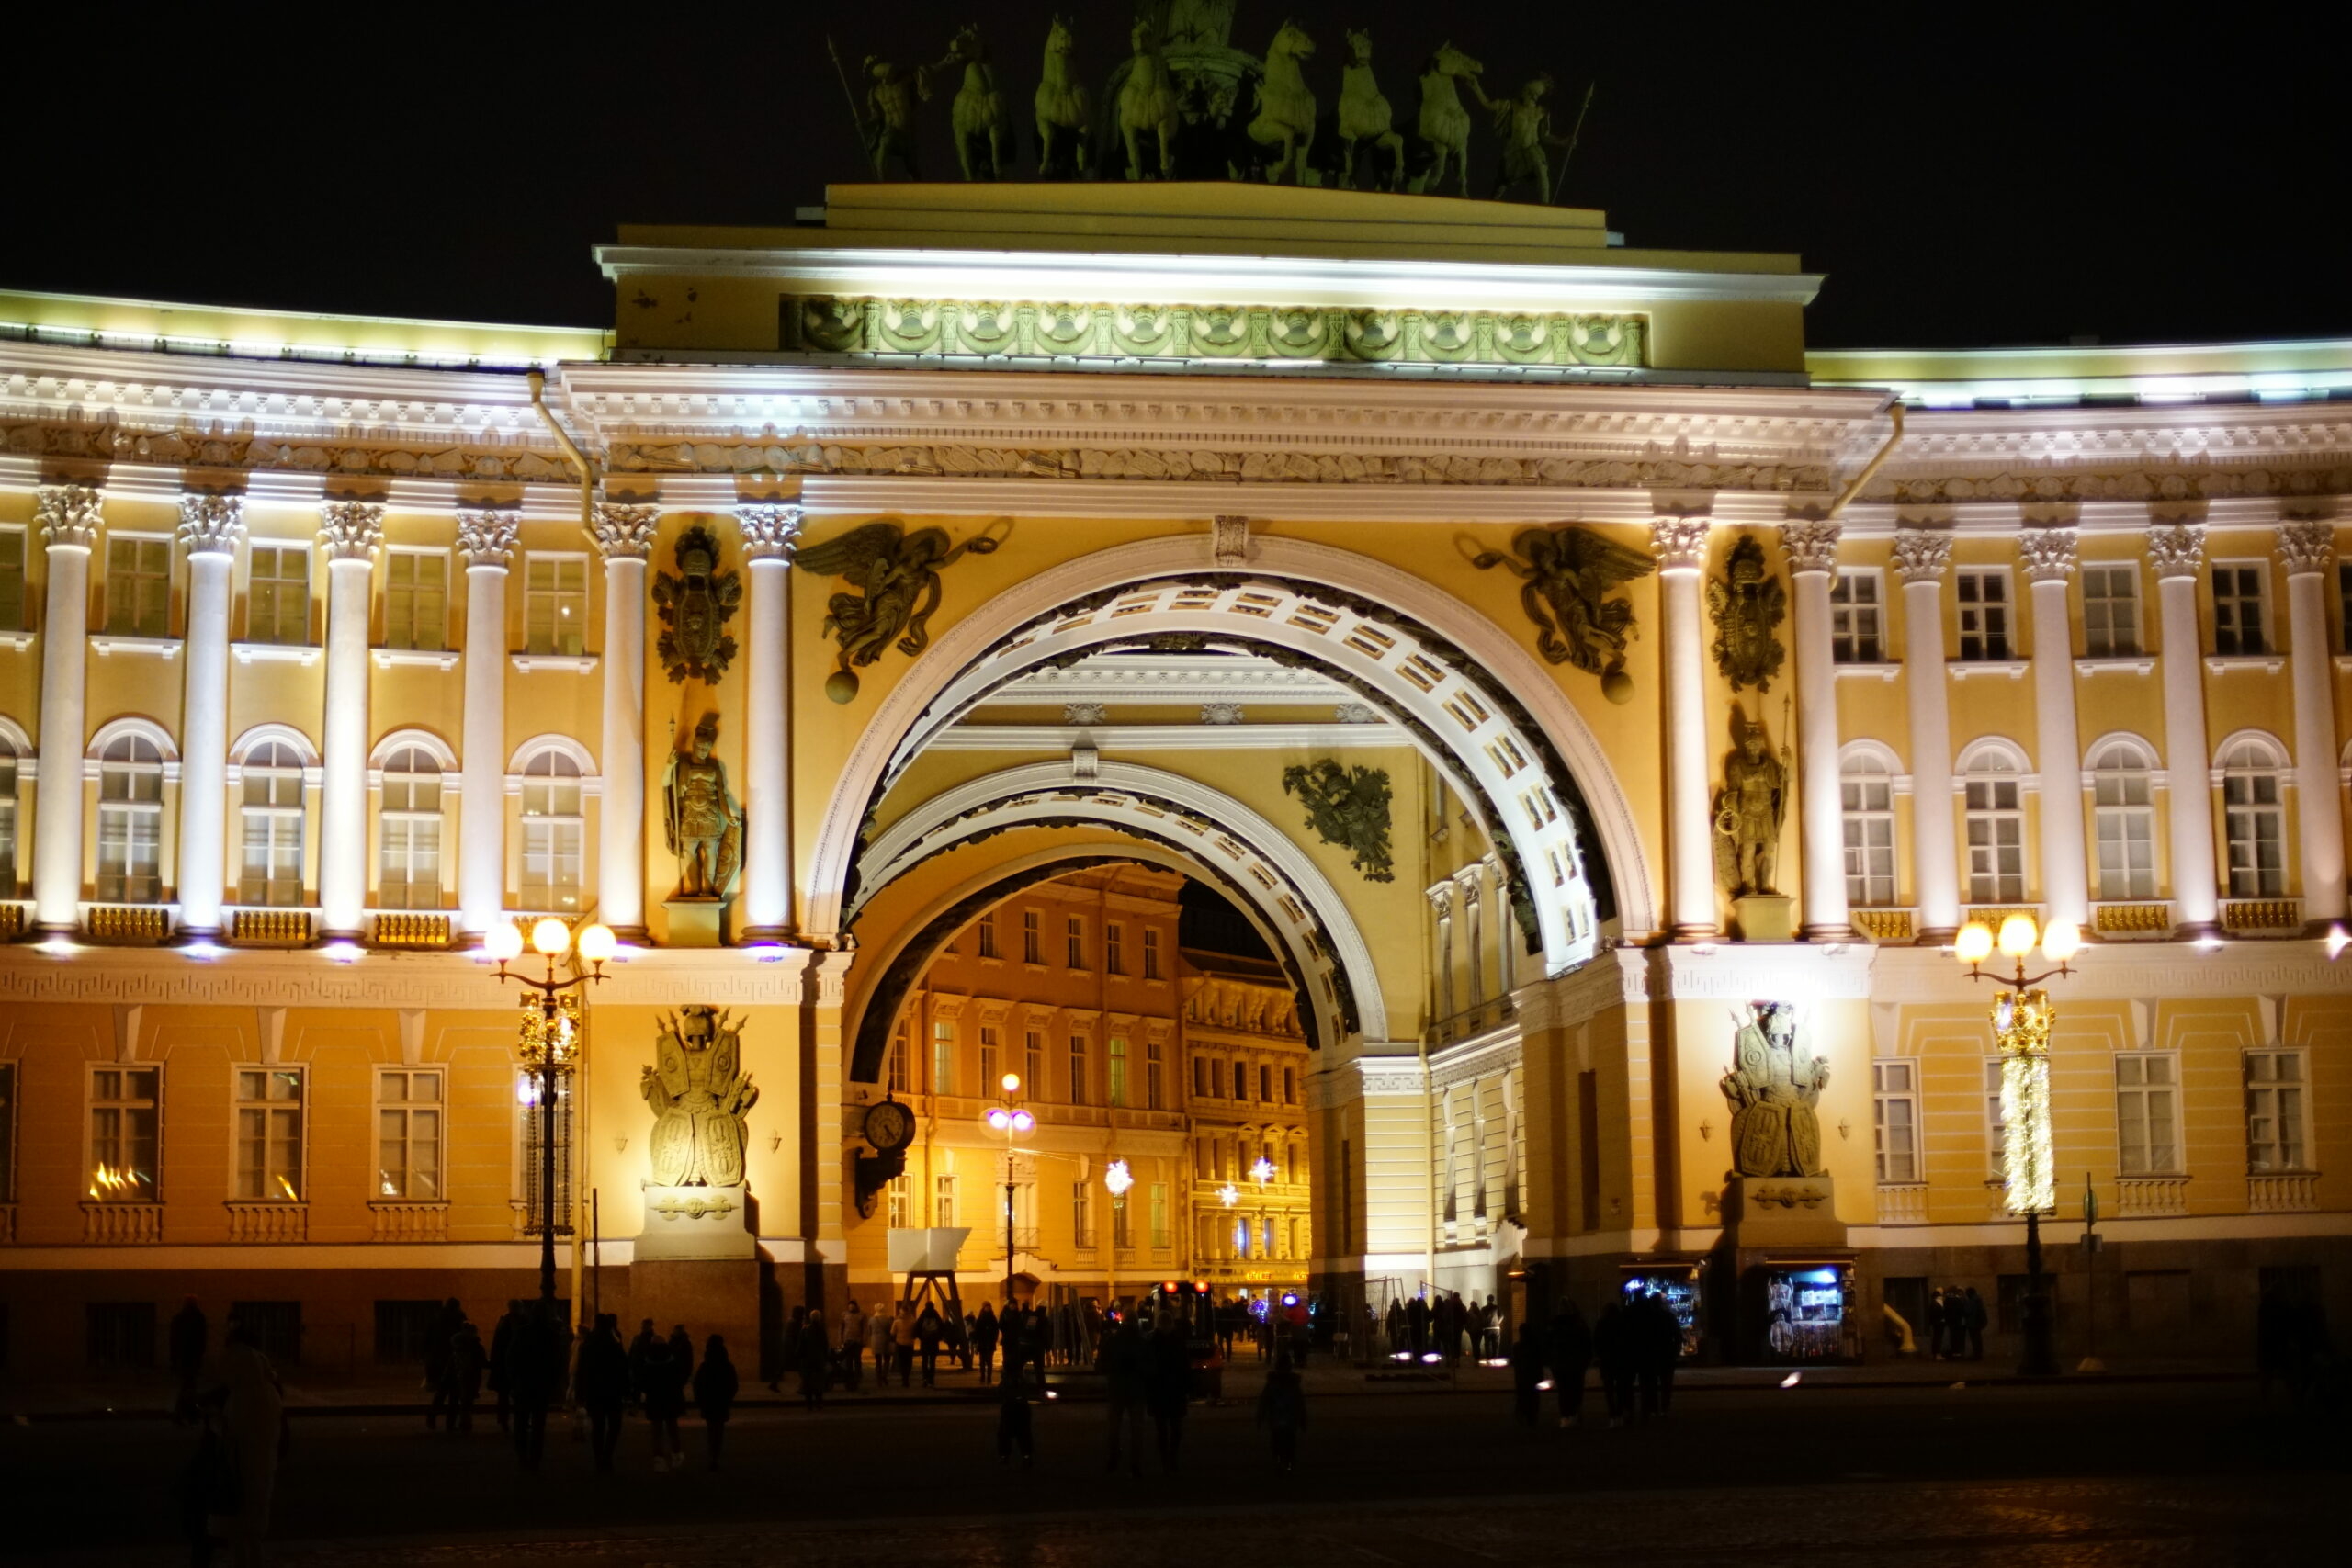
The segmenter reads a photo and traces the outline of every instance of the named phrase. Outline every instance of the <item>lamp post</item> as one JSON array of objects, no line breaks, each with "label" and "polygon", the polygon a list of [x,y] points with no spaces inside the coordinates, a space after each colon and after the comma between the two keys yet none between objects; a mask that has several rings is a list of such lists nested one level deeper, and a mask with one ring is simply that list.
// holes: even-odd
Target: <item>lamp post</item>
[{"label": "lamp post", "polygon": [[[1963,927],[1955,942],[1955,955],[1969,966],[1971,979],[1989,979],[2002,988],[1990,1013],[2002,1059],[2002,1113],[2005,1131],[2005,1201],[2010,1213],[2024,1215],[2027,1226],[2027,1292],[2023,1303],[2022,1376],[2053,1375],[2058,1372],[2038,1217],[2055,1203],[2055,1181],[2049,1085],[2049,1049],[2055,1008],[2041,981],[2071,975],[2069,961],[2080,951],[2081,936],[2073,922],[2056,921],[2041,931],[2030,916],[2014,914],[2002,921],[1997,935],[1981,920]],[[1980,967],[1996,948],[2012,964],[2013,975],[1985,974]],[[2038,946],[2052,967],[2033,976],[2026,975],[2025,959]]]},{"label": "lamp post", "polygon": [[1020,1104],[1021,1079],[1017,1074],[1007,1072],[1000,1080],[1000,1103],[989,1111],[985,1118],[986,1125],[1005,1137],[1005,1217],[1007,1246],[1005,1300],[1008,1311],[1014,1305],[1013,1284],[1016,1262],[1014,1139],[1034,1130],[1036,1117]]},{"label": "lamp post", "polygon": [[[1271,1261],[1273,1254],[1269,1206],[1271,1201],[1271,1186],[1277,1174],[1276,1168],[1271,1160],[1262,1154],[1250,1168],[1249,1173],[1260,1194],[1259,1228],[1259,1244],[1264,1256]],[[1266,1300],[1265,1336],[1261,1343],[1261,1358],[1271,1358],[1278,1329],[1274,1314],[1277,1294],[1270,1290]]]},{"label": "lamp post", "polygon": [[1134,1178],[1126,1160],[1114,1158],[1107,1164],[1102,1180],[1111,1196],[1113,1210],[1110,1261],[1106,1268],[1106,1297],[1112,1311],[1116,1312],[1118,1301],[1115,1291],[1115,1267],[1117,1252],[1125,1235],[1124,1208],[1126,1194],[1134,1185]]},{"label": "lamp post", "polygon": [[[572,1067],[579,1047],[578,994],[589,982],[604,980],[604,964],[614,956],[617,941],[608,927],[590,923],[575,932],[559,919],[546,918],[535,922],[529,946],[544,959],[545,976],[537,979],[508,969],[525,948],[522,931],[510,921],[495,920],[485,934],[485,953],[497,963],[497,979],[515,981],[536,994],[536,1002],[528,998],[518,1048],[525,1066],[533,1076],[540,1120],[541,1260],[540,1294],[543,1312],[551,1322],[556,1297],[555,1272],[557,1105],[560,1075]],[[589,971],[558,978],[556,960],[568,956],[589,964]]]}]

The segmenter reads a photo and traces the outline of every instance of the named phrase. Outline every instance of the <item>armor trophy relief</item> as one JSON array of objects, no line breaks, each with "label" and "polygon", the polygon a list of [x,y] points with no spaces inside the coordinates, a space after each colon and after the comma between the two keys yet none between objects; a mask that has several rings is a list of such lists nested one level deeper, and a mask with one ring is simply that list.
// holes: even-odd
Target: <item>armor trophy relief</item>
[{"label": "armor trophy relief", "polygon": [[640,1091],[656,1122],[647,1145],[650,1175],[643,1184],[645,1219],[635,1254],[639,1260],[740,1259],[755,1256],[755,1238],[749,1225],[745,1158],[748,1132],[746,1120],[760,1093],[741,1066],[741,1027],[726,1012],[706,1005],[688,1005],[662,1021],[655,1044],[655,1062],[641,1070]]},{"label": "armor trophy relief", "polygon": [[1833,1189],[1824,1157],[1818,1103],[1830,1077],[1829,1063],[1800,1033],[1797,1009],[1786,1002],[1757,1001],[1736,1013],[1733,1064],[1719,1085],[1732,1114],[1730,1139],[1734,1163],[1724,1216],[1737,1225],[1738,1246],[1807,1244],[1843,1245],[1844,1230],[1836,1218]]}]

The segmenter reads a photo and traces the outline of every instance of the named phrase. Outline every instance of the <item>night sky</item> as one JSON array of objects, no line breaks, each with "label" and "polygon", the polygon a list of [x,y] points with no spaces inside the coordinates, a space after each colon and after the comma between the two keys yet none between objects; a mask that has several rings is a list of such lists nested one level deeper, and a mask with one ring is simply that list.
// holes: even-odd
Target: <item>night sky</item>
[{"label": "night sky", "polygon": [[[1809,327],[1815,344],[1905,346],[2192,340],[2352,333],[2340,241],[2351,148],[2339,51],[2258,6],[2178,12],[2161,7],[1759,7],[1734,21],[1711,7],[1461,6],[1300,0],[1294,14],[1320,47],[1308,80],[1327,104],[1337,93],[1344,26],[1370,25],[1383,91],[1406,117],[1418,61],[1442,36],[1486,62],[1490,92],[1548,68],[1566,115],[1594,79],[1600,89],[1563,200],[1603,209],[1636,247],[1792,250],[1829,277]],[[851,66],[869,50],[935,61],[957,23],[978,17],[1024,126],[1049,4],[899,2],[820,9],[786,5],[729,19],[671,7],[535,12],[371,12],[364,28],[317,9],[210,13],[198,24],[134,29],[23,62],[12,74],[11,120],[24,143],[0,249],[0,286],[191,301],[527,322],[608,324],[609,293],[588,254],[619,221],[775,223],[864,166],[817,19],[826,16]],[[1097,87],[1125,52],[1125,6],[1062,3],[1077,18],[1082,74]],[[930,105],[926,174],[953,175],[946,125],[950,87]],[[1243,0],[1234,42],[1261,52],[1281,12]],[[1472,141],[1481,184],[1494,148],[1482,122]],[[1442,36],[1426,17],[1465,17]]]}]

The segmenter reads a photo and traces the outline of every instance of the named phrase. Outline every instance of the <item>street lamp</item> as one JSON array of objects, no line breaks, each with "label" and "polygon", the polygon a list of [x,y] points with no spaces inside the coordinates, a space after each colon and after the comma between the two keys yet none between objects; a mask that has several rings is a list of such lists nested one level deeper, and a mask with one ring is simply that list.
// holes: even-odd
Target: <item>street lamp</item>
[{"label": "street lamp", "polygon": [[[2041,982],[2071,975],[2070,961],[2080,951],[2081,936],[2073,922],[2056,920],[2039,931],[2031,917],[2020,914],[2005,918],[1996,934],[1981,920],[1963,927],[1955,941],[1955,955],[1969,966],[1971,979],[1986,978],[2002,988],[1990,1012],[2002,1061],[2002,1114],[2005,1132],[2005,1203],[2011,1214],[2023,1214],[2027,1224],[2027,1292],[2023,1303],[2022,1375],[2053,1375],[2058,1372],[2038,1217],[2055,1203],[2055,1181],[2049,1080],[2049,1050],[2055,1007]],[[2012,964],[2012,975],[1985,974],[1981,967],[1996,949]],[[2024,961],[2038,944],[2051,967],[2029,976]]]},{"label": "street lamp", "polygon": [[1125,1237],[1124,1206],[1126,1194],[1134,1184],[1134,1178],[1126,1160],[1114,1158],[1106,1165],[1103,1182],[1112,1198],[1113,1214],[1111,1260],[1106,1267],[1106,1295],[1110,1306],[1115,1312],[1118,1300],[1115,1291],[1115,1263],[1117,1251]]},{"label": "street lamp", "polygon": [[[509,970],[509,964],[520,957],[525,945],[523,931],[511,921],[494,921],[485,934],[484,953],[497,963],[497,977],[502,983],[512,979],[537,995],[527,998],[517,1048],[526,1070],[534,1079],[540,1121],[540,1175],[542,1233],[539,1287],[543,1312],[552,1323],[555,1299],[556,1162],[557,1116],[560,1076],[574,1067],[580,1046],[579,991],[589,982],[604,980],[604,964],[614,956],[617,941],[610,929],[597,922],[574,931],[559,919],[545,918],[534,923],[529,945],[544,960],[545,975],[540,979]],[[589,965],[587,972],[558,978],[556,961],[567,956]]]},{"label": "street lamp", "polygon": [[1014,1304],[1013,1285],[1016,1259],[1013,1140],[1033,1131],[1036,1123],[1035,1114],[1019,1104],[1022,1081],[1017,1074],[1008,1072],[1000,1079],[1001,1102],[988,1111],[984,1120],[989,1128],[1003,1135],[1006,1146],[1005,1213],[1007,1246],[1005,1299],[1008,1310]]}]

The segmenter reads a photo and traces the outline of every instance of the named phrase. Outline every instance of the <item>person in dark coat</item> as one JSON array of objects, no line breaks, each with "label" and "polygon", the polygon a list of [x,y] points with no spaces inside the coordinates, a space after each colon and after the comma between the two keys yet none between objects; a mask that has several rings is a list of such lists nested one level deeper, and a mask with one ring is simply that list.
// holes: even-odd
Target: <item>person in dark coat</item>
[{"label": "person in dark coat", "polygon": [[[441,1425],[446,1413],[450,1350],[457,1330],[466,1318],[458,1300],[449,1297],[437,1311],[427,1331],[424,1348],[424,1381],[430,1395],[426,1421],[428,1431]],[[503,1399],[501,1403],[501,1426],[505,1426]]]},{"label": "person in dark coat", "polygon": [[1601,1381],[1611,1428],[1624,1427],[1634,1416],[1634,1364],[1636,1357],[1630,1307],[1622,1300],[1612,1299],[1603,1309],[1593,1327],[1593,1346]]},{"label": "person in dark coat", "polygon": [[502,1433],[510,1430],[512,1411],[511,1384],[515,1336],[524,1320],[524,1303],[510,1300],[506,1310],[493,1328],[489,1355],[488,1386],[495,1396],[494,1406],[497,1422]]},{"label": "person in dark coat", "polygon": [[653,1339],[639,1365],[639,1393],[652,1433],[652,1468],[659,1472],[682,1468],[684,1460],[677,1425],[684,1409],[687,1373],[667,1339]]},{"label": "person in dark coat", "polygon": [[631,1341],[628,1351],[630,1399],[641,1405],[644,1387],[642,1370],[650,1355],[650,1348],[659,1338],[655,1332],[653,1320],[650,1317],[641,1320],[640,1333]]},{"label": "person in dark coat", "polygon": [[568,1332],[544,1303],[533,1304],[522,1316],[511,1337],[505,1392],[511,1405],[512,1431],[519,1464],[526,1472],[537,1472],[543,1458],[546,1423],[549,1409],[562,1394],[568,1359]]},{"label": "person in dark coat", "polygon": [[1034,1426],[1029,1386],[1023,1363],[1009,1361],[999,1394],[1000,1412],[997,1431],[997,1449],[1001,1463],[1009,1464],[1017,1449],[1023,1469],[1030,1469],[1034,1462]]},{"label": "person in dark coat", "polygon": [[1520,1425],[1532,1428],[1537,1425],[1541,1406],[1540,1388],[1546,1368],[1547,1355],[1545,1346],[1532,1321],[1519,1325],[1519,1336],[1511,1347],[1509,1359],[1512,1376],[1514,1418]]},{"label": "person in dark coat", "polygon": [[1970,1286],[1964,1289],[1964,1324],[1967,1341],[1967,1359],[1972,1361],[1982,1360],[1984,1352],[1984,1334],[1988,1323],[1987,1310],[1975,1287]]},{"label": "person in dark coat", "polygon": [[992,1382],[994,1361],[1000,1335],[999,1323],[991,1303],[984,1301],[970,1326],[970,1338],[978,1358],[980,1384],[987,1385]]},{"label": "person in dark coat", "polygon": [[1171,1312],[1162,1314],[1146,1349],[1146,1402],[1154,1423],[1161,1468],[1171,1472],[1178,1468],[1189,1398],[1190,1352],[1181,1314]]},{"label": "person in dark coat", "polygon": [[1408,1346],[1417,1361],[1428,1349],[1430,1312],[1429,1303],[1418,1294],[1408,1302],[1406,1308],[1406,1325]]},{"label": "person in dark coat", "polygon": [[1682,1348],[1680,1325],[1662,1294],[1651,1292],[1634,1303],[1635,1371],[1640,1384],[1643,1416],[1663,1416],[1670,1414],[1674,1377]]},{"label": "person in dark coat", "polygon": [[708,1470],[718,1471],[726,1427],[739,1388],[739,1379],[722,1337],[714,1334],[707,1338],[701,1364],[693,1374],[692,1385],[695,1406],[705,1424]]},{"label": "person in dark coat", "polygon": [[1307,1422],[1303,1381],[1294,1369],[1287,1350],[1277,1354],[1272,1371],[1269,1373],[1257,1404],[1256,1420],[1269,1431],[1274,1461],[1281,1472],[1287,1473],[1295,1468],[1298,1435]]},{"label": "person in dark coat", "polygon": [[488,1357],[476,1325],[461,1317],[448,1347],[443,1389],[435,1395],[445,1392],[449,1431],[470,1433],[473,1411],[482,1386]]},{"label": "person in dark coat", "polygon": [[916,1322],[915,1332],[920,1359],[922,1382],[926,1388],[935,1386],[935,1369],[945,1327],[944,1320],[933,1303],[926,1302]]},{"label": "person in dark coat", "polygon": [[630,1388],[629,1360],[619,1337],[616,1314],[599,1314],[594,1331],[582,1347],[576,1377],[578,1396],[588,1416],[595,1471],[609,1474],[619,1436],[622,1414]]},{"label": "person in dark coat", "polygon": [[1946,1331],[1951,1313],[1941,1287],[1930,1290],[1925,1312],[1929,1359],[1944,1360],[1946,1347]]},{"label": "person in dark coat", "polygon": [[695,1365],[695,1358],[692,1339],[683,1324],[674,1325],[668,1340],[673,1356],[677,1362],[683,1378],[690,1380]]},{"label": "person in dark coat", "polygon": [[1130,1320],[1118,1323],[1102,1339],[1098,1365],[1104,1378],[1107,1404],[1105,1472],[1116,1472],[1120,1467],[1123,1444],[1131,1473],[1141,1476],[1145,1422],[1148,1412],[1148,1348],[1142,1331]]},{"label": "person in dark coat", "polygon": [[1564,1300],[1551,1320],[1546,1338],[1546,1347],[1554,1384],[1560,1427],[1579,1426],[1588,1369],[1593,1358],[1593,1336],[1579,1310],[1572,1301]]},{"label": "person in dark coat", "polygon": [[833,1370],[833,1359],[827,1337],[822,1312],[811,1312],[804,1323],[799,1342],[800,1390],[806,1409],[812,1411],[822,1409]]},{"label": "person in dark coat", "polygon": [[183,1424],[197,1419],[198,1382],[209,1345],[209,1323],[195,1296],[188,1294],[169,1325],[169,1365],[177,1387],[174,1415],[174,1422]]}]

